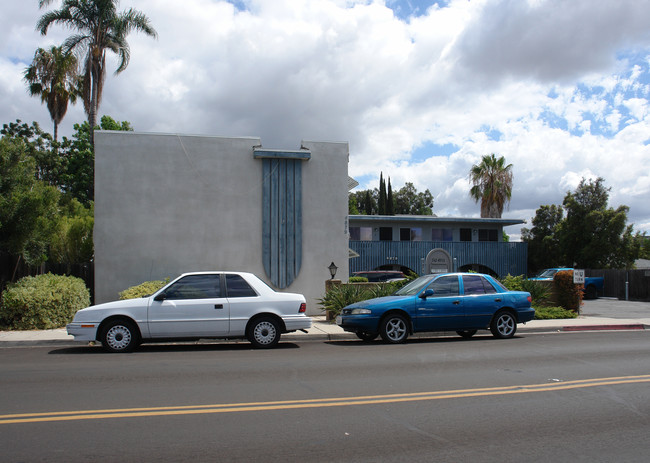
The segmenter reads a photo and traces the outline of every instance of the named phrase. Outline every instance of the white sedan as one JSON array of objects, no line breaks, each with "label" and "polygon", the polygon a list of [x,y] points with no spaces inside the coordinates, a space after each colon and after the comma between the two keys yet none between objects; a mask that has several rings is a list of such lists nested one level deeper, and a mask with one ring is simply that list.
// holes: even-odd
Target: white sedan
[{"label": "white sedan", "polygon": [[306,301],[303,295],[275,291],[255,275],[242,272],[197,272],[182,275],[149,297],[112,302],[88,307],[77,312],[72,322],[67,325],[67,332],[80,341],[100,341],[105,350],[112,352],[130,352],[141,343],[170,340],[194,340],[204,338],[247,338],[255,348],[268,348],[276,346],[282,333],[309,329],[312,325],[311,318],[306,316]]}]

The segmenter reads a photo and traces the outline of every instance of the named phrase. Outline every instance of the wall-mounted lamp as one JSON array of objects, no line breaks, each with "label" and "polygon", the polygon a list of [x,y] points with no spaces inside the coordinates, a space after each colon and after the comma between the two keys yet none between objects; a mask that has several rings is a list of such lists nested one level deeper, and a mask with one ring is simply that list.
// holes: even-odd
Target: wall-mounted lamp
[{"label": "wall-mounted lamp", "polygon": [[330,270],[331,279],[334,279],[335,276],[338,268],[333,262],[328,266],[329,272]]}]

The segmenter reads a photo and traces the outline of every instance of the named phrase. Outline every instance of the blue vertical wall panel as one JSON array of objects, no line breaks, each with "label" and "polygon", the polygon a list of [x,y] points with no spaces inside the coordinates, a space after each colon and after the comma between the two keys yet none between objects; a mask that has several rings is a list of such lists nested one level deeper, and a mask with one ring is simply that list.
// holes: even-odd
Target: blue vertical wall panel
[{"label": "blue vertical wall panel", "polygon": [[262,237],[263,241],[263,260],[266,273],[273,285],[279,288],[285,288],[291,284],[297,276],[300,270],[302,258],[302,162],[310,158],[303,152],[289,153],[266,152],[256,151],[255,155],[263,160],[263,185],[262,189],[263,203]]}]

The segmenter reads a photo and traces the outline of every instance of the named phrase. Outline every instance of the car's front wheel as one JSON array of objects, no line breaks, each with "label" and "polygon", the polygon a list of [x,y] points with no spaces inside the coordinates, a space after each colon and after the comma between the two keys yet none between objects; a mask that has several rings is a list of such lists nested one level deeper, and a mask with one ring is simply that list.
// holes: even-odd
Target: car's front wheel
[{"label": "car's front wheel", "polygon": [[382,321],[380,331],[382,339],[386,342],[395,344],[404,342],[408,336],[408,322],[404,316],[397,314],[389,315]]},{"label": "car's front wheel", "polygon": [[502,339],[514,337],[517,327],[517,323],[514,315],[510,312],[505,310],[497,313],[493,319],[490,328],[494,337]]},{"label": "car's front wheel", "polygon": [[117,319],[109,322],[103,327],[100,338],[103,349],[112,353],[121,353],[133,351],[140,342],[140,335],[137,326],[131,321],[123,319]]},{"label": "car's front wheel", "polygon": [[377,338],[379,334],[375,332],[360,331],[356,331],[356,336],[360,339],[366,342],[368,342],[372,341]]},{"label": "car's front wheel", "polygon": [[270,348],[274,347],[278,344],[281,334],[279,326],[277,321],[271,317],[263,317],[253,320],[248,329],[247,336],[248,339],[255,348]]}]

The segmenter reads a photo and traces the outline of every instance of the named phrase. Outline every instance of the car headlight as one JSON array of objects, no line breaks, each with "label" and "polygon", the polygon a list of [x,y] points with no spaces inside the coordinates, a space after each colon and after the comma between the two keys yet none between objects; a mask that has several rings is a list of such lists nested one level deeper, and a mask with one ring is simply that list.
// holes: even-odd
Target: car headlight
[{"label": "car headlight", "polygon": [[370,309],[362,308],[353,308],[350,313],[351,315],[370,314],[372,313]]}]

